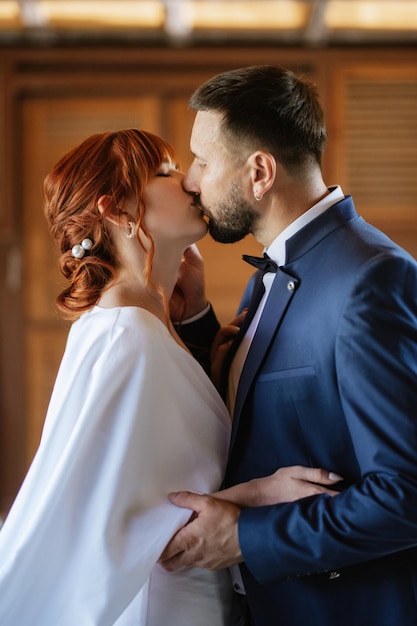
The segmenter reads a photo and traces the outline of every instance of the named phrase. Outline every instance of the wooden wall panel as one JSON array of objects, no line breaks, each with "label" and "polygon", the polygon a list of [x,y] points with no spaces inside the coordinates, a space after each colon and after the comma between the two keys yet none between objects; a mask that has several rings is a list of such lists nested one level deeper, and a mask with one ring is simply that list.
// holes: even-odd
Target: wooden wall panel
[{"label": "wooden wall panel", "polygon": [[7,509],[24,474],[24,439],[25,439],[22,365],[24,358],[22,346],[22,331],[23,327],[21,293],[21,250],[19,242],[20,213],[17,194],[12,193],[18,188],[13,168],[16,156],[15,146],[18,140],[13,140],[15,124],[13,117],[13,98],[10,88],[10,67],[7,58],[0,58],[0,517],[3,510]]},{"label": "wooden wall panel", "polygon": [[4,66],[0,65],[0,232],[7,230],[9,217],[6,205],[6,164],[7,160],[6,155],[6,135],[5,131],[6,123],[6,72]]}]

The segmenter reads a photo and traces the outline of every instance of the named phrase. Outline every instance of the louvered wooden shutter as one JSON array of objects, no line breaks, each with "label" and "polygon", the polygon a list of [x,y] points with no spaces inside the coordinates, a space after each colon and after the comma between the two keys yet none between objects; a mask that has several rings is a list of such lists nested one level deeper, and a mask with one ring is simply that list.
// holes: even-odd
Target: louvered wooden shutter
[{"label": "louvered wooden shutter", "polygon": [[417,257],[417,70],[413,67],[381,71],[380,67],[375,71],[370,68],[346,71],[342,79],[342,99],[343,114],[340,119],[342,144],[340,170],[342,174],[341,181],[345,192],[352,195],[359,213],[386,232]]}]

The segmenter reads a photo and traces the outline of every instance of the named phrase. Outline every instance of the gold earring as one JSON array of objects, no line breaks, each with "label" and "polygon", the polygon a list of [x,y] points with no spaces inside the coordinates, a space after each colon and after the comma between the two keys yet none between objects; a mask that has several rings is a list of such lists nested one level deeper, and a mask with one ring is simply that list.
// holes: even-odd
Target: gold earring
[{"label": "gold earring", "polygon": [[126,236],[128,237],[126,238],[132,239],[136,236],[137,230],[137,226],[134,222],[130,221],[128,223],[129,227],[129,231]]}]

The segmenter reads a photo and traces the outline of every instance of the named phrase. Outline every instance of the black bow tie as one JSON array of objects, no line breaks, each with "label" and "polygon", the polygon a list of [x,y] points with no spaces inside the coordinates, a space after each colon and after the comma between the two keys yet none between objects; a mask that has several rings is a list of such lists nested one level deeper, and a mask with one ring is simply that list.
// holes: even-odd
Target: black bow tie
[{"label": "black bow tie", "polygon": [[242,255],[242,259],[246,262],[263,271],[264,272],[271,272],[276,273],[278,268],[277,264],[265,253],[264,253],[263,257],[260,257],[248,255]]}]

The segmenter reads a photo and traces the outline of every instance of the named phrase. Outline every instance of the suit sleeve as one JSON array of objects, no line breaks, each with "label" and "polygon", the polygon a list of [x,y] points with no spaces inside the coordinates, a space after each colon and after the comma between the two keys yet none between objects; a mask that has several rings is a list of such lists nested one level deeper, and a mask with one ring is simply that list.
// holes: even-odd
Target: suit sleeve
[{"label": "suit sleeve", "polygon": [[[210,349],[216,334],[220,328],[220,324],[217,318],[214,310],[210,303],[210,308],[204,316],[193,322],[187,323],[176,323],[175,326],[177,332],[195,358],[203,367],[207,373],[210,373]],[[249,306],[251,296],[256,276],[256,272],[249,281],[239,305],[237,313],[240,313],[244,308]]]},{"label": "suit sleeve", "polygon": [[[417,543],[417,267],[410,257],[391,257],[380,255],[365,267],[358,276],[354,288],[347,298],[335,340],[336,379],[344,414],[360,469],[360,479],[334,498],[324,495],[307,498],[291,503],[244,510],[239,519],[239,538],[246,565],[261,584],[275,583],[286,578],[336,569],[388,556],[414,547]],[[325,437],[325,433],[316,432],[316,437]]]},{"label": "suit sleeve", "polygon": [[210,349],[220,325],[211,304],[209,309],[205,315],[199,319],[193,322],[180,324],[175,324],[176,331],[195,358],[202,366],[208,374],[210,370]]}]

